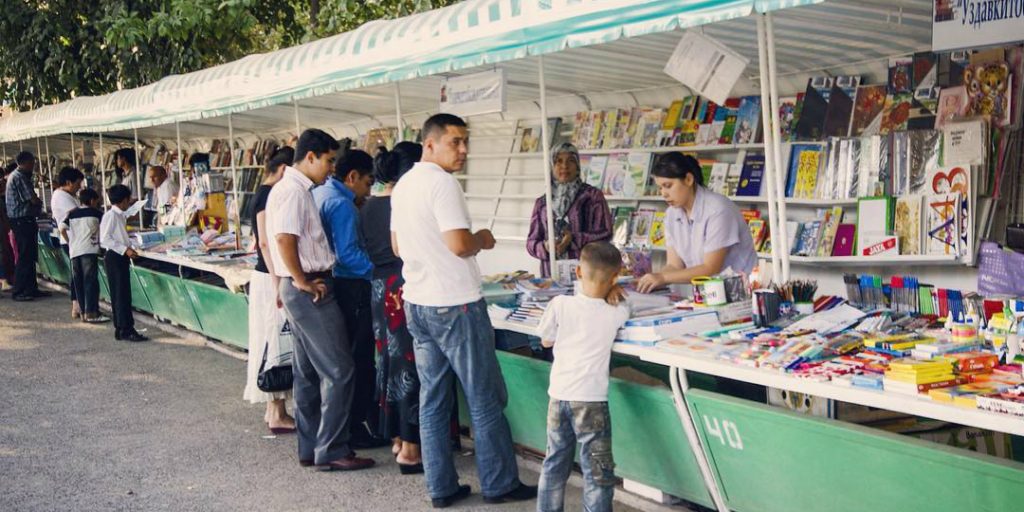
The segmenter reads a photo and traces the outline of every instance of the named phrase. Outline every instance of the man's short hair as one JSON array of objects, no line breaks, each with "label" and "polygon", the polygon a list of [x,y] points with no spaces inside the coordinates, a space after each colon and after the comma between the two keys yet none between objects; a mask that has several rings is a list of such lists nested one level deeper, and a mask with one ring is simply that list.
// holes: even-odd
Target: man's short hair
[{"label": "man's short hair", "polygon": [[422,137],[425,141],[428,138],[433,138],[445,132],[449,126],[463,127],[467,127],[466,122],[461,118],[452,114],[442,113],[434,115],[427,119],[423,126],[422,133]]},{"label": "man's short hair", "polygon": [[108,198],[111,204],[117,204],[131,197],[131,190],[127,186],[118,184],[111,187],[107,190]]},{"label": "man's short hair", "polygon": [[123,159],[131,165],[134,166],[136,165],[136,154],[134,148],[121,148],[115,151],[115,163],[118,157],[119,158]]},{"label": "man's short hair", "polygon": [[618,274],[622,264],[622,257],[620,252],[613,244],[606,242],[592,242],[583,247],[580,256],[581,264],[586,266],[604,279]]},{"label": "man's short hair", "polygon": [[157,165],[153,165],[155,166],[151,166],[150,165],[149,170],[155,171],[156,175],[162,176],[166,178],[168,175],[167,171],[163,166]]},{"label": "man's short hair", "polygon": [[360,177],[373,173],[373,159],[369,154],[362,150],[356,149],[351,149],[346,152],[336,160],[334,174],[337,179],[342,180],[352,171],[357,171]]},{"label": "man's short hair", "polygon": [[27,151],[22,151],[18,153],[15,160],[18,165],[24,165],[35,161],[35,157],[31,152]]},{"label": "man's short hair", "polygon": [[59,171],[57,181],[59,186],[64,186],[71,183],[83,180],[85,175],[81,171],[74,167],[66,166]]},{"label": "man's short hair", "polygon": [[99,195],[94,189],[86,187],[82,189],[79,193],[79,200],[83,205],[87,205],[89,203],[94,200],[99,199]]},{"label": "man's short hair", "polygon": [[322,130],[318,129],[306,129],[300,136],[297,143],[294,158],[294,163],[298,163],[305,159],[306,155],[311,152],[318,158],[331,151],[337,151],[340,147],[339,142],[333,137]]}]

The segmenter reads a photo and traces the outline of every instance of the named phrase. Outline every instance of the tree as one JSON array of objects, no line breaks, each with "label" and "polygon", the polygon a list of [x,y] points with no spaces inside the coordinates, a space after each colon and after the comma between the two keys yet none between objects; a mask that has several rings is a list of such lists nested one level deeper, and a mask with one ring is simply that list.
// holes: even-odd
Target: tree
[{"label": "tree", "polygon": [[185,73],[232,61],[249,54],[270,51],[354,29],[369,20],[398,17],[451,4],[457,0],[336,0],[324,2],[313,0],[9,0],[0,12],[0,100],[17,109],[30,109],[84,95],[97,95],[151,83],[167,75]]}]

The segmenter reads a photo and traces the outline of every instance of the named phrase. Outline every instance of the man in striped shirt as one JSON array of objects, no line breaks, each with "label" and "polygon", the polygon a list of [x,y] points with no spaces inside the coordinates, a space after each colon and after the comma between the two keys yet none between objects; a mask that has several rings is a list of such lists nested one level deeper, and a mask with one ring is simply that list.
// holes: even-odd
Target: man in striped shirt
[{"label": "man in striped shirt", "polygon": [[18,258],[15,267],[15,284],[11,297],[16,301],[29,301],[36,298],[49,296],[50,293],[39,290],[36,275],[36,264],[38,257],[38,228],[35,219],[40,212],[42,203],[32,189],[32,175],[35,164],[35,157],[31,152],[23,151],[16,156],[18,167],[8,178],[6,193],[6,206],[11,230],[14,234]]}]

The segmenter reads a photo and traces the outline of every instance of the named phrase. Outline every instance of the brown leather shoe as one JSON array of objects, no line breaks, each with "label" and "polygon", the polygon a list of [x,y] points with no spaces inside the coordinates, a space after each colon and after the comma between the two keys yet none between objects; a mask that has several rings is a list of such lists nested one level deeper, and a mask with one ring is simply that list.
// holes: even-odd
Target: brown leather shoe
[{"label": "brown leather shoe", "polygon": [[319,471],[352,471],[366,469],[373,467],[375,463],[374,459],[360,458],[353,453],[344,458],[318,465]]},{"label": "brown leather shoe", "polygon": [[312,459],[300,459],[298,464],[302,467],[309,467],[314,465],[314,460]]}]

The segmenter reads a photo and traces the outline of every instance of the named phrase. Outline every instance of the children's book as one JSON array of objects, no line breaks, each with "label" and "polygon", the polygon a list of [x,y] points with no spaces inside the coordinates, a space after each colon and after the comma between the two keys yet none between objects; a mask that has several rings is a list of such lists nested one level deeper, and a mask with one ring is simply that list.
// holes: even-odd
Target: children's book
[{"label": "children's book", "polygon": [[848,135],[854,107],[854,98],[861,79],[861,76],[837,76],[835,80],[829,96],[824,126],[824,135],[843,137]]},{"label": "children's book", "polygon": [[969,98],[967,90],[965,86],[957,86],[943,89],[940,91],[934,127],[937,131],[943,129],[949,121],[956,117],[966,116],[969,106]]},{"label": "children's book", "polygon": [[605,169],[604,184],[603,188],[605,195],[619,197],[634,197],[636,194],[636,189],[631,179],[627,153],[613,153],[608,156],[608,162]]},{"label": "children's book", "polygon": [[934,255],[957,255],[960,237],[958,215],[962,195],[958,193],[943,193],[923,196],[925,203],[924,208],[926,247],[927,254]]},{"label": "children's book", "polygon": [[886,85],[869,85],[867,86],[860,86],[857,90],[852,119],[849,131],[850,136],[873,135],[879,133],[881,128],[881,115],[885,105],[886,95]]},{"label": "children's book", "polygon": [[741,99],[739,110],[737,115],[736,126],[733,141],[736,144],[747,144],[756,142],[759,134],[761,116],[761,98],[758,96],[746,96]]},{"label": "children's book", "polygon": [[820,257],[830,256],[832,254],[836,237],[838,233],[838,228],[842,220],[843,214],[843,210],[841,206],[836,206],[825,213],[825,219],[822,225],[821,232],[821,239],[817,248],[816,255]]},{"label": "children's book", "polygon": [[729,172],[730,164],[723,162],[716,162],[712,165],[710,179],[707,183],[707,188],[712,191],[724,195],[728,195],[727,177]]},{"label": "children's book", "polygon": [[910,195],[897,198],[895,207],[894,220],[894,233],[898,237],[899,255],[917,255],[922,254],[921,246],[922,236],[922,222],[921,215],[922,195]]},{"label": "children's book", "polygon": [[633,206],[622,206],[615,209],[613,224],[613,244],[619,247],[623,247],[629,243],[631,232],[631,222],[633,214],[636,210]]},{"label": "children's book", "polygon": [[797,96],[792,97],[779,98],[779,110],[780,142],[789,142],[793,140],[792,137],[793,122],[796,116]]},{"label": "children's book", "polygon": [[789,170],[787,177],[786,197],[803,198],[808,199],[814,197],[819,166],[822,153],[822,146],[813,144],[795,144],[792,146]]},{"label": "children's book", "polygon": [[[975,252],[975,215],[971,199],[974,195],[972,190],[971,167],[967,165],[953,165],[930,169],[925,180],[927,194],[944,194],[948,196],[954,193],[959,194],[959,204],[954,213],[957,226],[956,233],[958,237],[957,254],[966,257],[968,262],[973,261],[973,256]],[[940,208],[933,211],[936,215],[949,212]]]},{"label": "children's book", "polygon": [[640,247],[647,246],[649,243],[651,230],[654,219],[655,209],[642,208],[632,213],[630,243],[635,246]]},{"label": "children's book", "polygon": [[679,118],[685,100],[677,100],[672,102],[662,125],[662,130],[674,130],[676,127],[676,122]]},{"label": "children's book", "polygon": [[882,115],[882,120],[879,133],[885,135],[897,131],[906,130],[910,114],[912,97],[912,93],[908,92],[902,93],[891,93],[886,96],[886,103]]},{"label": "children's book", "polygon": [[750,219],[747,224],[750,231],[753,242],[754,250],[757,252],[762,252],[763,248],[768,232],[767,224],[764,219],[757,218],[755,219]]},{"label": "children's book", "polygon": [[634,196],[641,196],[646,195],[646,183],[647,185],[652,159],[652,154],[645,152],[629,152],[626,158],[629,171],[628,174],[633,184]]},{"label": "children's book", "polygon": [[609,159],[606,155],[591,155],[585,154],[580,156],[580,163],[582,174],[584,178],[584,182],[599,189],[603,187],[605,170]]},{"label": "children's book", "polygon": [[649,238],[650,246],[655,247],[665,247],[665,233],[664,226],[665,212],[659,211],[654,213]]},{"label": "children's book", "polygon": [[991,117],[994,126],[1001,127],[1010,124],[1012,107],[1011,102],[1011,82],[1020,78],[1011,75],[1008,64],[1003,60],[975,64],[974,62],[964,71],[965,85],[968,91],[978,91],[971,95],[968,110],[968,116],[982,115]]},{"label": "children's book", "polygon": [[732,144],[734,139],[737,123],[738,114],[741,101],[740,98],[728,98],[724,105],[723,114],[724,117],[719,144]]},{"label": "children's book", "polygon": [[736,196],[750,196],[755,197],[760,195],[762,182],[764,171],[765,159],[763,154],[750,154],[745,158],[739,181],[739,185],[736,191]]},{"label": "children's book", "polygon": [[889,60],[888,80],[887,85],[889,94],[901,94],[913,92],[913,57],[896,57]]},{"label": "children's book", "polygon": [[832,256],[852,256],[854,252],[856,232],[856,225],[848,223],[839,225],[836,231],[835,239],[832,250]]},{"label": "children's book", "polygon": [[710,179],[714,164],[717,163],[712,159],[700,158],[702,159],[698,159],[698,163],[701,169],[702,177],[702,183],[706,186],[710,183]]}]

